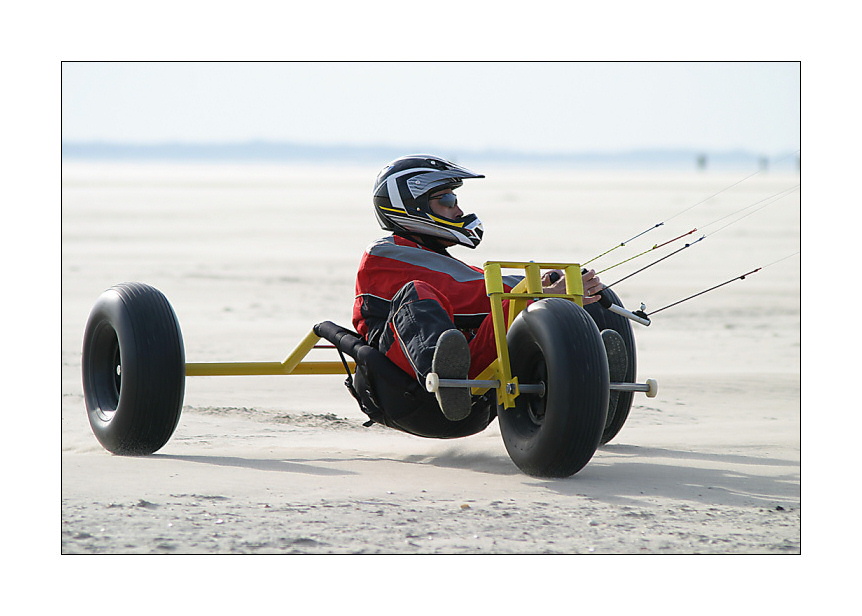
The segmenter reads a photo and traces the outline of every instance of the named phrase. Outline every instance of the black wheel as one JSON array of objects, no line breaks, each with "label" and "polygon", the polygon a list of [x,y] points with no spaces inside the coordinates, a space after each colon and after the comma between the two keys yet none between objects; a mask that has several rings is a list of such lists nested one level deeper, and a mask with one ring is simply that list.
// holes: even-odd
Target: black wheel
[{"label": "black wheel", "polygon": [[607,358],[598,328],[584,309],[571,301],[559,298],[550,298],[533,303],[516,318],[508,333],[507,338],[512,374],[523,384],[545,383],[545,395],[521,394],[516,399],[516,407],[507,409],[498,406],[498,415],[504,443],[513,462],[526,474],[543,477],[567,477],[577,472],[589,462],[599,444],[605,422],[608,402],[609,384]]},{"label": "black wheel", "polygon": [[165,296],[155,288],[139,283],[124,283],[110,288],[101,295],[92,309],[85,329],[82,362],[84,396],[90,425],[98,441],[110,452],[122,455],[146,455],[157,451],[169,440],[179,421],[184,393],[185,363],[181,332],[176,316]]},{"label": "black wheel", "polygon": [[[603,308],[597,303],[586,305],[585,308],[595,322],[599,330],[612,329],[618,332],[625,343],[628,359],[625,382],[636,382],[637,361],[635,340],[631,323],[628,319]],[[617,401],[613,408],[608,409],[607,423],[603,432],[600,445],[607,444],[619,433],[628,418],[634,397],[634,392],[618,392]],[[612,289],[605,289],[603,293],[619,306],[624,307],[622,302]]]}]

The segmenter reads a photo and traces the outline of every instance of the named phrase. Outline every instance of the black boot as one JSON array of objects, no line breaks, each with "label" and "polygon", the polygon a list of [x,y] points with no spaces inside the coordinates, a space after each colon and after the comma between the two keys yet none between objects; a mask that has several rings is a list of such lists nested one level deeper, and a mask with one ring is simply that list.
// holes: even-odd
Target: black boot
[{"label": "black boot", "polygon": [[[463,334],[455,328],[445,331],[439,336],[432,360],[432,372],[436,373],[440,379],[467,379],[470,363],[470,353],[467,341]],[[439,405],[445,417],[451,421],[460,421],[469,415],[471,408],[471,389],[467,387],[439,387],[435,394]]]}]

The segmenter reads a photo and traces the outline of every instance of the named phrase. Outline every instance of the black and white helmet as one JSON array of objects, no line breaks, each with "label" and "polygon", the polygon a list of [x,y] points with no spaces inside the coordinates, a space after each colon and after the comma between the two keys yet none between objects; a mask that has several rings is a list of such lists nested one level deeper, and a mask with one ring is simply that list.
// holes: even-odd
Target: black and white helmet
[{"label": "black and white helmet", "polygon": [[455,189],[461,186],[464,178],[484,178],[485,176],[435,156],[417,154],[402,157],[390,163],[378,174],[373,191],[373,204],[378,221],[383,229],[399,233],[423,235],[450,241],[472,248],[480,243],[483,233],[482,222],[473,214],[468,214],[455,219],[446,218],[433,213],[430,208],[429,195],[443,189]]}]

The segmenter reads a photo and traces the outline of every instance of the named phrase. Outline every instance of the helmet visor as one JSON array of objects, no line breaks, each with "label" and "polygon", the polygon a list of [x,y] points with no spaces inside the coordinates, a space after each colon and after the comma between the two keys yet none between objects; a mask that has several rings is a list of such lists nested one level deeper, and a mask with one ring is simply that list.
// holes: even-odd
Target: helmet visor
[{"label": "helmet visor", "polygon": [[460,180],[466,178],[484,178],[484,175],[478,174],[461,167],[454,168],[456,169],[438,170],[418,174],[408,179],[406,183],[411,195],[414,199],[438,187],[452,184],[454,180]]}]

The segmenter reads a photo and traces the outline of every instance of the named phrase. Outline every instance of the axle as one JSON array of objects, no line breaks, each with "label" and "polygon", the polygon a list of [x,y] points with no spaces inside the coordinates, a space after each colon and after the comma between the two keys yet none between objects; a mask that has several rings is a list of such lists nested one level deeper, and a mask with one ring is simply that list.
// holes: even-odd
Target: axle
[{"label": "axle", "polygon": [[[439,388],[456,387],[462,387],[492,389],[500,389],[500,380],[450,379],[442,379],[435,373],[429,373],[426,379],[426,390],[434,394]],[[656,396],[658,391],[658,382],[654,379],[648,379],[643,383],[632,383],[614,382],[610,383],[609,389],[615,391],[642,392],[651,398]],[[506,383],[507,393],[514,394],[517,386],[518,393],[535,394],[541,397],[545,395],[546,388],[543,382],[535,384]]]}]

